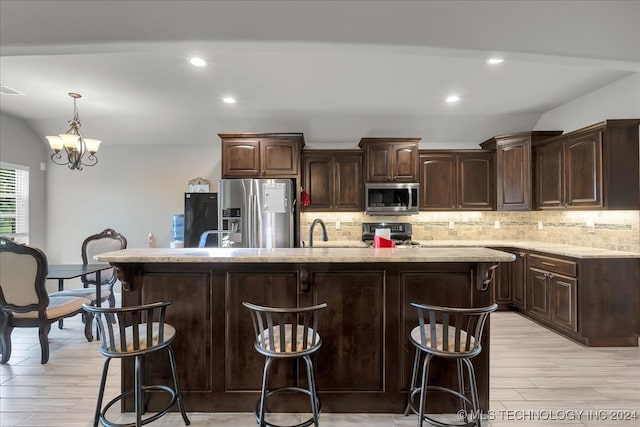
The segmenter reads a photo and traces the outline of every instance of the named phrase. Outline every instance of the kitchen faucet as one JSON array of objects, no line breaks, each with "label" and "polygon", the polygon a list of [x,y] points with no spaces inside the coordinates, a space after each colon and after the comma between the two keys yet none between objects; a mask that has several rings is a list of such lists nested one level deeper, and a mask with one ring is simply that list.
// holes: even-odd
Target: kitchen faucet
[{"label": "kitchen faucet", "polygon": [[316,218],[312,223],[310,227],[309,236],[309,247],[313,247],[313,235],[314,227],[319,223],[322,229],[322,240],[324,241],[328,241],[328,238],[325,223],[320,218]]}]

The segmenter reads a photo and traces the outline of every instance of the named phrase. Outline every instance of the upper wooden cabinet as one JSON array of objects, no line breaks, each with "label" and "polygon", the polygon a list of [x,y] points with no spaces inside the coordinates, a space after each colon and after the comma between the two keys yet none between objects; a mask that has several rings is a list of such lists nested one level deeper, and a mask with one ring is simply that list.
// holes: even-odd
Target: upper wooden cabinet
[{"label": "upper wooden cabinet", "polygon": [[301,152],[304,145],[304,138],[302,133],[219,133],[222,143],[222,178],[250,178],[265,177],[278,178],[297,177],[299,173]]},{"label": "upper wooden cabinet", "polygon": [[628,120],[609,120],[534,144],[534,161],[535,207],[539,209],[640,209],[640,180],[638,131],[639,119]]},{"label": "upper wooden cabinet", "polygon": [[362,201],[362,150],[304,150],[303,155],[303,186],[310,196],[310,205],[302,208],[305,211],[361,211],[363,206]]},{"label": "upper wooden cabinet", "polygon": [[504,211],[512,211],[531,210],[533,206],[532,197],[533,192],[532,165],[532,144],[562,134],[562,131],[532,131],[496,136],[480,144],[484,150],[496,150],[496,194],[497,210]]},{"label": "upper wooden cabinet", "polygon": [[419,173],[419,142],[422,138],[362,138],[358,146],[364,150],[365,168],[366,182],[417,182]]},{"label": "upper wooden cabinet", "polygon": [[445,151],[421,150],[419,155],[420,169],[420,194],[419,198],[421,210],[493,210],[495,205],[493,163],[494,153],[490,151],[476,150],[449,150]]}]

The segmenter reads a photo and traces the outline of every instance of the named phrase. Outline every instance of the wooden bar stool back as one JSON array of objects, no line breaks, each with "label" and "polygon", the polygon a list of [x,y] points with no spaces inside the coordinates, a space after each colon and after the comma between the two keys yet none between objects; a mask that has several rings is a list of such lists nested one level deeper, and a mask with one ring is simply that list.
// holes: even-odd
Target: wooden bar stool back
[{"label": "wooden bar stool back", "polygon": [[[101,338],[100,353],[106,357],[100,385],[93,426],[97,427],[99,422],[106,427],[138,427],[156,420],[167,413],[177,403],[185,424],[189,426],[190,422],[185,412],[177,372],[175,357],[172,344],[176,336],[176,329],[165,321],[166,309],[172,302],[159,302],[145,305],[119,308],[101,307],[85,304],[83,309],[94,315]],[[109,364],[113,358],[135,358],[134,388],[123,392],[107,403],[103,409],[102,405]],[[168,352],[173,385],[145,385],[143,368],[144,356],[164,349]],[[127,424],[119,424],[107,419],[106,412],[117,402],[133,394],[136,422]],[[161,392],[168,393],[169,401],[165,408],[143,419],[146,409],[144,405],[145,393]]]},{"label": "wooden bar stool back", "polygon": [[[437,426],[480,426],[480,416],[475,373],[471,359],[481,353],[481,339],[485,322],[489,314],[497,309],[497,304],[479,308],[452,308],[410,303],[417,310],[419,323],[411,332],[410,340],[416,349],[411,382],[405,414],[413,412],[418,414],[418,427],[422,426],[424,421]],[[426,415],[425,410],[428,392],[434,391],[449,393],[459,398],[461,407],[456,416],[462,423],[447,423]],[[428,384],[429,366],[433,357],[442,357],[456,360],[458,379],[458,390]],[[421,379],[421,385],[417,386],[420,358],[424,355]],[[469,385],[469,393],[465,393],[465,378],[463,364],[467,367],[467,378]],[[419,405],[415,406],[414,399],[419,394]]]},{"label": "wooden bar stool back", "polygon": [[[255,409],[256,419],[260,427],[266,426],[281,427],[267,422],[265,418],[266,399],[275,394],[283,392],[300,392],[309,396],[311,408],[311,418],[301,423],[291,427],[304,427],[313,424],[319,426],[320,402],[317,395],[313,365],[310,356],[321,347],[321,338],[317,331],[318,327],[319,312],[328,305],[324,303],[306,308],[278,308],[258,306],[247,302],[241,303],[251,311],[255,335],[254,347],[258,352],[266,357],[263,373],[261,393]],[[275,359],[302,358],[305,362],[306,366],[308,389],[293,386],[268,389],[269,370]]]}]

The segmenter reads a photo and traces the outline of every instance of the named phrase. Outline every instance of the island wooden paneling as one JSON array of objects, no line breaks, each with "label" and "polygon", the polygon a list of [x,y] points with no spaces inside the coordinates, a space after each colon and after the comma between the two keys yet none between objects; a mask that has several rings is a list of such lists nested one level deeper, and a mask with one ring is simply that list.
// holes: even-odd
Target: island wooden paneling
[{"label": "island wooden paneling", "polygon": [[[249,314],[241,305],[242,301],[275,306],[305,306],[326,301],[329,307],[321,314],[320,332],[324,343],[314,357],[318,388],[324,412],[402,412],[405,405],[414,351],[408,339],[410,329],[418,323],[415,313],[410,305],[413,301],[443,305],[469,307],[493,303],[492,285],[483,284],[492,263],[439,262],[379,263],[374,265],[358,263],[140,263],[114,263],[123,282],[123,306],[161,300],[172,300],[166,320],[177,328],[178,336],[174,344],[187,411],[201,412],[252,411],[258,397],[264,359],[253,349],[253,332]],[[474,359],[481,407],[487,411],[489,395],[489,341],[485,335],[482,354]],[[304,372],[296,361],[278,361],[271,377],[271,385],[305,385]],[[308,398],[288,395],[286,399],[277,399],[268,407],[268,411],[303,412],[308,410]],[[146,363],[146,376],[153,381],[169,382],[164,369],[156,370],[156,358]],[[443,363],[433,374],[433,380],[450,382],[456,366]],[[435,410],[454,411],[458,402],[436,394],[433,400]],[[123,364],[123,387],[130,387],[132,364]],[[160,406],[160,397],[150,396],[150,409]],[[132,410],[129,401],[124,409]]]}]

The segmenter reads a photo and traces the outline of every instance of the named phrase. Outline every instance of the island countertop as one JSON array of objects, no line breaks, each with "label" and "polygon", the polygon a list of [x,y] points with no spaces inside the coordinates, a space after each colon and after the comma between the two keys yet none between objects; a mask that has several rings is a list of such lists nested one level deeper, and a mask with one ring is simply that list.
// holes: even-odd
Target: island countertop
[{"label": "island countertop", "polygon": [[177,248],[173,249],[163,248],[134,248],[104,253],[94,257],[95,261],[115,263],[271,263],[353,263],[370,262],[403,263],[468,262],[511,262],[516,258],[513,254],[481,247],[431,247],[429,248],[280,248],[269,249],[247,248]]}]

